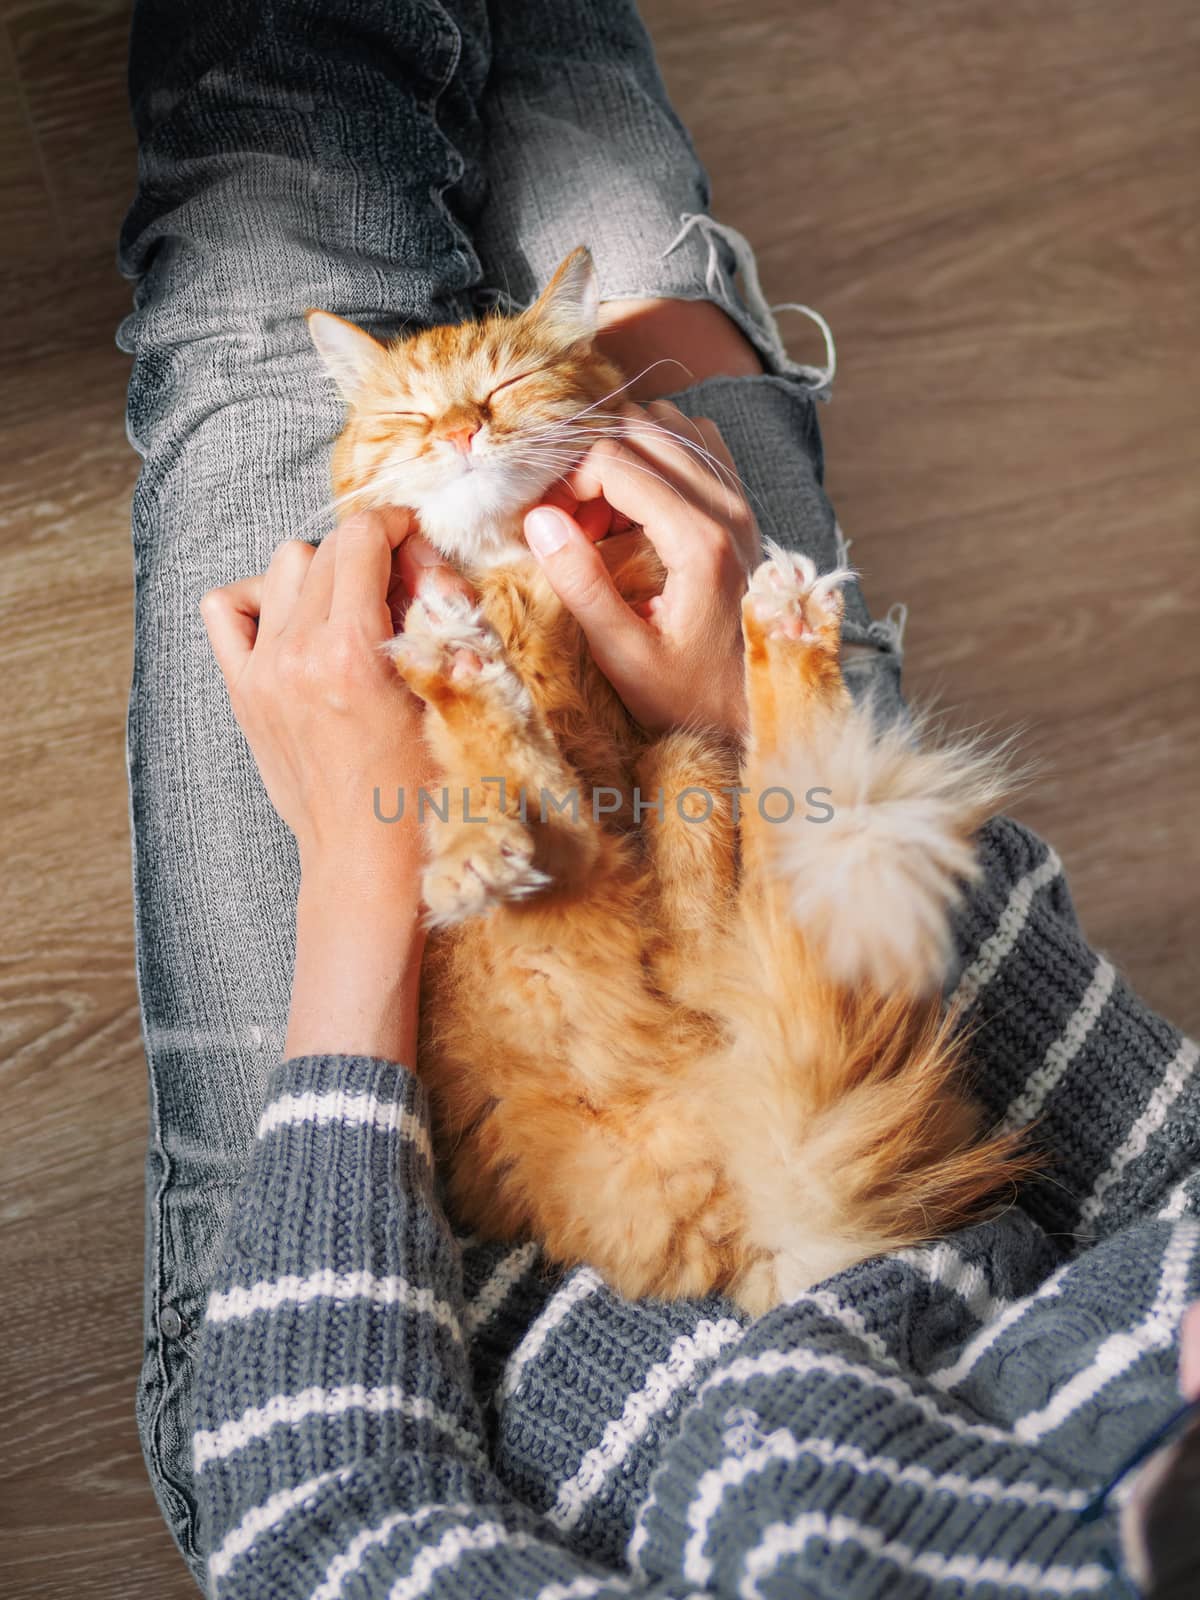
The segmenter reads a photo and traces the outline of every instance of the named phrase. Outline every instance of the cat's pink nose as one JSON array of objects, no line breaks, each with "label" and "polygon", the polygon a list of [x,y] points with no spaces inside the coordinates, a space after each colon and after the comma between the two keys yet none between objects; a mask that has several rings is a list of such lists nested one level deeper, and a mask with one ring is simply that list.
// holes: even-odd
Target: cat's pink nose
[{"label": "cat's pink nose", "polygon": [[447,432],[443,437],[454,445],[455,449],[465,456],[470,453],[471,443],[479,430],[475,428],[466,427]]}]

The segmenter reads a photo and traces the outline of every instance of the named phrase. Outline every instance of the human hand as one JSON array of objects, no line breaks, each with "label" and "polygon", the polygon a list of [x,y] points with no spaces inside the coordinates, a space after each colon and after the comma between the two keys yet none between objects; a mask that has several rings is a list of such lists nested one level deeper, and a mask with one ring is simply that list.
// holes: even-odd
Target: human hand
[{"label": "human hand", "polygon": [[[634,718],[652,733],[696,722],[736,735],[744,731],[746,717],[739,599],[760,556],[760,535],[723,439],[711,419],[691,419],[661,400],[644,409],[628,404],[624,434],[599,441],[565,481],[566,494],[554,493],[525,515],[525,537],[556,593],[582,626],[595,659]],[[616,590],[597,541],[634,526],[641,526],[668,571],[662,593],[636,610]]]},{"label": "human hand", "polygon": [[297,839],[301,864],[292,995],[285,1050],[288,1056],[332,1053],[371,1055],[414,1063],[422,937],[419,915],[419,841],[411,803],[399,824],[385,826],[376,815],[373,790],[381,789],[385,815],[392,814],[396,789],[410,794],[433,775],[421,732],[421,710],[379,646],[393,636],[409,597],[466,586],[412,530],[408,512],[391,510],[352,517],[316,548],[291,539],[277,549],[266,574],[208,592],[201,602],[202,614],[234,708],[272,802]]},{"label": "human hand", "polygon": [[318,547],[292,539],[278,546],[266,573],[206,593],[200,608],[239,723],[247,739],[271,801],[296,838],[304,873],[316,867],[362,879],[404,862],[403,843],[415,847],[415,832],[406,826],[383,827],[375,816],[374,790],[378,788],[389,813],[397,787],[412,792],[432,774],[421,734],[421,709],[379,646],[392,637],[408,598],[426,586],[467,588],[420,537],[409,537],[412,525],[407,511],[393,510],[351,517]]}]

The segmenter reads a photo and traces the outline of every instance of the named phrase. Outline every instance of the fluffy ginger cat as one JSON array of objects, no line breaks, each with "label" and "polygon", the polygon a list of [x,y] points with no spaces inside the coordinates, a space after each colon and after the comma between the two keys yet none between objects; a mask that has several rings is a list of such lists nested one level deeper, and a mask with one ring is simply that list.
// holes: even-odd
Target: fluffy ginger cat
[{"label": "fluffy ginger cat", "polygon": [[[842,572],[818,576],[808,559],[773,547],[750,581],[742,611],[749,731],[743,748],[700,729],[648,736],[628,716],[523,542],[521,514],[621,418],[611,407],[623,378],[595,347],[597,291],[590,255],[574,251],[530,310],[400,337],[385,345],[327,312],[309,312],[310,334],[350,408],[333,456],[334,493],[352,509],[398,504],[416,511],[424,535],[474,582],[479,601],[414,602],[391,648],[398,671],[426,705],[425,729],[446,780],[427,816],[424,897],[433,929],[423,973],[419,1070],[431,1096],[440,1164],[455,1215],[484,1238],[535,1237],[558,1263],[590,1263],[624,1296],[697,1296],[720,1290],[755,1315],[859,1260],[960,1227],[1029,1167],[1013,1135],[982,1139],[978,1115],[959,1084],[964,1040],[938,998],[948,954],[947,912],[977,867],[970,839],[1001,793],[997,765],[967,746],[921,750],[906,725],[880,730],[847,693],[839,663]],[[663,569],[644,536],[612,575],[633,604],[659,592]],[[803,797],[817,785],[830,791],[831,822],[806,821]]]}]

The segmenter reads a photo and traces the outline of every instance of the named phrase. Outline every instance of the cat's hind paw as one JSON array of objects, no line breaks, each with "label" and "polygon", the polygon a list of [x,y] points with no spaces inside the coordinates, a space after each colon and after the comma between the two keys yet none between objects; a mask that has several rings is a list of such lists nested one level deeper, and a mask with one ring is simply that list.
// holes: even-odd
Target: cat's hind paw
[{"label": "cat's hind paw", "polygon": [[764,639],[782,639],[819,644],[837,650],[845,604],[840,587],[854,575],[848,568],[838,568],[819,577],[813,560],[802,554],[783,550],[777,546],[768,546],[769,554],[753,574],[742,607],[748,631],[759,632]]},{"label": "cat's hind paw", "polygon": [[529,829],[516,818],[492,812],[485,821],[462,826],[446,841],[435,840],[434,853],[424,871],[422,888],[429,926],[448,927],[485,913],[493,904],[518,902],[537,894],[549,886],[552,878],[533,864],[534,841]]}]

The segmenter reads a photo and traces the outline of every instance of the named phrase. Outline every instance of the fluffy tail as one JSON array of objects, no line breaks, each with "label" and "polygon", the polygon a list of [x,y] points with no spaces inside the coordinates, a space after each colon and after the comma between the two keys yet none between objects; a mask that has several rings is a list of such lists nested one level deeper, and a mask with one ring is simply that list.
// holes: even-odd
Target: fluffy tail
[{"label": "fluffy tail", "polygon": [[[967,1042],[954,1017],[941,1015],[938,998],[915,1002],[896,993],[843,990],[834,1001],[818,980],[807,986],[802,977],[766,1018],[761,1011],[746,1034],[759,1046],[759,1074],[750,1093],[743,1075],[728,1073],[716,1105],[729,1152],[729,1169],[747,1206],[747,1234],[757,1250],[733,1289],[736,1298],[755,1315],[863,1259],[948,1234],[1008,1203],[1018,1184],[1036,1171],[1040,1163],[1019,1131],[987,1136],[981,1115],[965,1094],[960,1075]],[[744,1043],[737,1041],[738,1061],[749,1059]],[[770,963],[771,952],[757,951],[761,963]]]},{"label": "fluffy tail", "polygon": [[[988,750],[977,737],[931,744],[928,717],[878,728],[869,702],[819,719],[786,757],[777,782],[794,794],[826,790],[805,813],[799,806],[790,820],[768,829],[769,864],[787,897],[793,917],[830,977],[841,984],[869,983],[883,993],[929,994],[943,982],[950,954],[949,915],[966,885],[981,873],[971,837],[1013,786],[1006,746]],[[827,821],[808,820],[823,806],[834,813]]]}]

